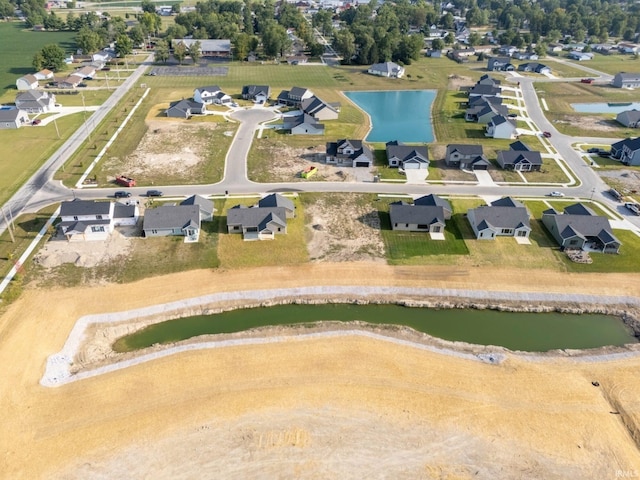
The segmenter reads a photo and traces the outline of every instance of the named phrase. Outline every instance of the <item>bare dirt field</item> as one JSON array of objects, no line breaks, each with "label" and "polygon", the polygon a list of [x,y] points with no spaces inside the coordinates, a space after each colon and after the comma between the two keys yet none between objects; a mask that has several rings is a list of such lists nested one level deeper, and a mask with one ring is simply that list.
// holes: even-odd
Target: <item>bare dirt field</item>
[{"label": "bare dirt field", "polygon": [[596,117],[572,115],[563,115],[560,120],[555,121],[554,123],[559,124],[580,125],[580,128],[587,131],[611,132],[612,133],[620,131],[620,126],[615,121],[595,116]]},{"label": "bare dirt field", "polygon": [[603,170],[598,170],[598,174],[603,177],[614,179],[622,187],[621,190],[625,190],[631,192],[640,192],[640,170],[626,169],[607,170],[601,169]]},{"label": "bare dirt field", "polygon": [[125,310],[213,292],[264,288],[265,279],[283,288],[310,285],[387,285],[577,293],[619,294],[619,285],[626,285],[625,295],[640,296],[640,274],[564,274],[489,267],[465,270],[449,267],[394,267],[368,262],[321,263],[292,267],[275,267],[229,271],[191,271],[132,283],[49,290],[29,289],[0,315],[0,362],[3,366],[0,388],[2,470],[5,478],[391,478],[612,479],[640,471],[637,444],[640,409],[640,357],[591,363],[567,359],[528,360],[509,354],[501,365],[492,365],[366,338],[352,337],[284,341],[276,344],[248,345],[185,353],[52,389],[38,385],[47,356],[60,350],[77,318],[86,314]]}]

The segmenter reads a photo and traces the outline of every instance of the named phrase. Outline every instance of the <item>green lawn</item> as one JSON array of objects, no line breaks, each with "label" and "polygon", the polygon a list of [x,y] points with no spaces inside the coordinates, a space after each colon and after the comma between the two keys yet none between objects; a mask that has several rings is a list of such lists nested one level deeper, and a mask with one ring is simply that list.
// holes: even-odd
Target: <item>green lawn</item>
[{"label": "green lawn", "polygon": [[[4,93],[7,89],[15,91],[15,82],[21,76],[35,72],[31,64],[33,57],[45,44],[56,44],[62,47],[66,52],[71,53],[75,51],[75,40],[76,32],[36,32],[27,29],[23,22],[0,22],[0,38],[4,47],[0,51],[0,92]],[[14,96],[13,94],[8,101],[4,95],[0,98],[1,102],[12,101]]]},{"label": "green lawn", "polygon": [[[640,61],[632,55],[604,55],[596,53],[591,61],[584,62],[584,65],[593,69],[614,75],[620,72],[635,72],[640,71]],[[585,72],[582,76],[588,76]]]}]

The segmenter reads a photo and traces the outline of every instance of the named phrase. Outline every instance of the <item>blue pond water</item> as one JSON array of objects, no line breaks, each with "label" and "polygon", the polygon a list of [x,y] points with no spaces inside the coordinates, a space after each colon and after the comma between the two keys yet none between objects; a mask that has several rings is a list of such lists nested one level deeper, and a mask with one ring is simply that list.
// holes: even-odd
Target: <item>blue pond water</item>
[{"label": "blue pond water", "polygon": [[370,142],[385,142],[396,140],[408,143],[424,143],[434,141],[431,120],[431,106],[436,95],[436,91],[424,90],[410,90],[408,91],[385,91],[345,92],[345,95],[355,103],[371,117],[372,129],[366,139]]},{"label": "blue pond water", "polygon": [[640,102],[635,102],[625,105],[617,104],[619,105],[604,103],[582,103],[570,104],[575,111],[581,113],[610,113],[617,114],[627,110],[631,110],[633,109],[640,110]]}]

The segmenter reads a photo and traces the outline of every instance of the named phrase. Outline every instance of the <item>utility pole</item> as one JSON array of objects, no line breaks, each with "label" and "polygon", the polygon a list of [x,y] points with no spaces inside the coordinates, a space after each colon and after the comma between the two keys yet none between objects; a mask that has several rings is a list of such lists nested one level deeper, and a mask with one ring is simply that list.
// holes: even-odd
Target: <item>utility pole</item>
[{"label": "utility pole", "polygon": [[7,229],[9,232],[11,239],[12,243],[15,243],[15,239],[13,229],[13,223],[8,220],[3,207],[0,207],[0,209],[2,212],[3,217],[7,225]]}]

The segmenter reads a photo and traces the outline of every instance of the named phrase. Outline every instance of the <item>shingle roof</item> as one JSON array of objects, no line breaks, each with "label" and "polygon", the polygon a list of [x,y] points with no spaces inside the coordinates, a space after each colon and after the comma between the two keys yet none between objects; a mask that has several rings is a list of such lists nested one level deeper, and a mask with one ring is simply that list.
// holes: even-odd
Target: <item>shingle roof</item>
[{"label": "shingle roof", "polygon": [[477,155],[479,156],[483,154],[483,149],[482,145],[464,144],[448,144],[447,147],[447,156],[456,151],[465,156]]},{"label": "shingle roof", "polygon": [[525,207],[499,206],[481,206],[473,209],[475,218],[479,229],[483,221],[488,225],[495,228],[515,228],[526,227],[530,229],[529,214]]},{"label": "shingle roof", "polygon": [[90,200],[86,200],[74,199],[76,200],[62,202],[61,205],[60,216],[74,216],[97,215],[104,215],[109,214],[111,206],[111,202],[98,202]]},{"label": "shingle roof", "polygon": [[181,202],[180,201],[180,205],[197,205],[200,210],[208,213],[212,213],[215,211],[214,204],[212,201],[198,195],[193,195],[191,196]]},{"label": "shingle roof", "polygon": [[188,226],[198,226],[200,222],[200,214],[199,207],[195,205],[166,205],[145,210],[144,217],[144,230],[158,229],[160,230],[169,229],[184,228]]},{"label": "shingle roof", "polygon": [[387,159],[396,158],[402,161],[408,160],[416,157],[428,163],[428,150],[426,146],[416,146],[406,145],[396,141],[395,144],[389,143],[386,144]]},{"label": "shingle roof", "polygon": [[391,204],[389,210],[390,220],[392,224],[398,223],[411,224],[422,224],[429,225],[435,223],[445,224],[445,218],[444,209],[440,206],[418,205]]},{"label": "shingle roof", "polygon": [[282,207],[290,211],[294,211],[295,207],[292,200],[281,195],[276,193],[274,193],[264,197],[259,200],[258,205],[261,208]]},{"label": "shingle roof", "polygon": [[509,151],[497,151],[497,160],[499,164],[503,166],[508,165],[515,165],[523,162],[527,162],[533,165],[542,165],[542,160],[540,152],[534,151],[507,150]]},{"label": "shingle roof", "polygon": [[245,228],[252,227],[259,227],[269,218],[286,227],[286,211],[284,207],[254,207],[236,206],[231,208],[227,212],[227,224],[232,226],[237,225]]}]

